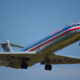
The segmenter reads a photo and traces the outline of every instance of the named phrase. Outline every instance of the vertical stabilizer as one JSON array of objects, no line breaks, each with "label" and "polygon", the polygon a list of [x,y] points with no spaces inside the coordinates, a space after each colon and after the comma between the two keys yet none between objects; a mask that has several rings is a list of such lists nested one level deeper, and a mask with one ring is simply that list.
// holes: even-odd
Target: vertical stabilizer
[{"label": "vertical stabilizer", "polygon": [[9,40],[8,40],[5,42],[0,43],[1,47],[3,48],[4,52],[12,52],[12,50],[11,45],[13,47],[24,48],[23,46],[17,45],[9,42]]},{"label": "vertical stabilizer", "polygon": [[4,52],[12,52],[12,48],[11,48],[9,40],[8,39],[5,43],[1,43],[2,49],[3,47]]}]

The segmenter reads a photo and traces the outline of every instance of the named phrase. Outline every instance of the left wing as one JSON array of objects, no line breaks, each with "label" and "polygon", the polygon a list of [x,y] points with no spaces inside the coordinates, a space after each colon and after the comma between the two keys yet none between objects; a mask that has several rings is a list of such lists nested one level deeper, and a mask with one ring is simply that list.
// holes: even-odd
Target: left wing
[{"label": "left wing", "polygon": [[[0,66],[3,66],[15,68],[22,68],[20,67],[24,64],[27,64],[27,67],[32,66],[32,64],[28,64],[31,58],[33,58],[35,56],[36,52],[28,52],[30,53],[26,52],[7,52],[3,53],[0,53]],[[22,63],[23,63],[23,64],[22,65]]]},{"label": "left wing", "polygon": [[17,62],[19,63],[15,62],[5,61],[0,61],[0,66],[2,66],[14,68],[21,68],[21,64],[20,66],[21,63]]}]

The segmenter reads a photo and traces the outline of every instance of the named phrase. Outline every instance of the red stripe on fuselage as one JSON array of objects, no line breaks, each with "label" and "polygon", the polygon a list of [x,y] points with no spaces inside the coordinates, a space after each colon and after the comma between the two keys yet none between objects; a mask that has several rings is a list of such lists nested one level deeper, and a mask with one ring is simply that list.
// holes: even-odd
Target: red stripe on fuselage
[{"label": "red stripe on fuselage", "polygon": [[58,38],[62,36],[71,31],[73,31],[79,29],[80,29],[80,27],[74,27],[76,28],[72,28],[65,32],[49,40],[33,48],[28,51],[33,51],[42,46]]}]

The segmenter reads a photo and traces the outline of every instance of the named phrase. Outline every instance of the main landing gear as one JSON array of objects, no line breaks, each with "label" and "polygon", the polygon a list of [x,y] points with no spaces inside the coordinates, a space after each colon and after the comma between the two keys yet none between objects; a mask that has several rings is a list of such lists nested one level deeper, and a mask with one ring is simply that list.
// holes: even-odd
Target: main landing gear
[{"label": "main landing gear", "polygon": [[26,59],[24,58],[23,57],[21,65],[21,69],[27,69],[28,67],[27,62],[26,64]]},{"label": "main landing gear", "polygon": [[25,63],[21,63],[21,69],[27,69],[28,67],[29,66]]},{"label": "main landing gear", "polygon": [[47,70],[51,71],[52,69],[52,65],[50,64],[46,64],[45,66],[45,70]]}]

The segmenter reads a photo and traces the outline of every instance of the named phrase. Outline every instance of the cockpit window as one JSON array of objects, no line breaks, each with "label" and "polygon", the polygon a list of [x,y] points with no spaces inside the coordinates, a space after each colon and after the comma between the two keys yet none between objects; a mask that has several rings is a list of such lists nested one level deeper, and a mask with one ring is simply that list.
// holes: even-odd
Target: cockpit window
[{"label": "cockpit window", "polygon": [[76,26],[80,25],[79,23],[75,24],[77,23],[70,25],[73,26],[71,27]]}]

